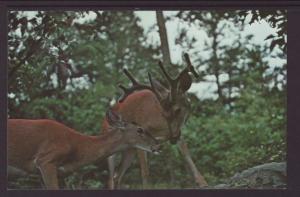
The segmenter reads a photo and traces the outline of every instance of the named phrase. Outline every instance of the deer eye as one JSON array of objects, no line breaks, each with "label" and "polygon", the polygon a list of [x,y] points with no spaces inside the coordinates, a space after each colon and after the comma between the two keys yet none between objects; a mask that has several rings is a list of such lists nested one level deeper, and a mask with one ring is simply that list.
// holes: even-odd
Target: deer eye
[{"label": "deer eye", "polygon": [[143,134],[144,132],[144,130],[143,129],[139,127],[137,130],[137,131],[139,134]]}]

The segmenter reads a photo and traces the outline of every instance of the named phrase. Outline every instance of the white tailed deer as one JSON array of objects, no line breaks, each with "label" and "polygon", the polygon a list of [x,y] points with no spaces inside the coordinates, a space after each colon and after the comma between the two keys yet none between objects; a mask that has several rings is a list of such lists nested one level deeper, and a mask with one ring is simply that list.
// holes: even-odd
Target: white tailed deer
[{"label": "white tailed deer", "polygon": [[106,114],[106,119],[110,125],[109,132],[99,136],[90,136],[84,135],[62,124],[55,121],[46,119],[42,120],[8,119],[8,174],[18,172],[21,174],[40,172],[47,189],[59,189],[57,177],[59,173],[66,174],[73,171],[81,166],[94,162],[107,157],[112,154],[130,147],[138,148],[149,152],[158,153],[160,146],[157,140],[150,135],[146,130],[134,123],[123,121],[119,115],[110,110]]},{"label": "white tailed deer", "polygon": [[[161,141],[165,141],[169,140],[173,144],[177,143],[184,158],[192,172],[196,182],[200,187],[207,186],[207,183],[196,167],[191,157],[186,144],[181,136],[181,128],[185,121],[189,111],[189,103],[185,92],[191,87],[192,79],[189,73],[193,73],[197,77],[199,76],[195,71],[190,61],[188,54],[183,55],[187,63],[187,67],[174,79],[171,78],[166,71],[161,62],[159,62],[159,66],[168,83],[168,88],[165,87],[151,77],[150,72],[148,75],[151,86],[141,84],[125,69],[123,70],[125,74],[130,80],[132,83],[132,88],[127,88],[121,85],[118,86],[125,92],[118,102],[113,108],[113,110],[121,114],[125,121],[133,121],[145,128],[157,139]],[[124,174],[132,162],[135,153],[134,149],[129,149],[122,153],[122,160],[118,169],[115,173],[114,156],[108,157],[109,173],[110,171],[108,185],[110,189],[120,188],[121,181]],[[140,162],[143,184],[145,188],[147,185],[147,178],[149,173],[147,163],[146,152],[138,150],[138,155]],[[107,121],[103,120],[102,131],[107,132]]]}]

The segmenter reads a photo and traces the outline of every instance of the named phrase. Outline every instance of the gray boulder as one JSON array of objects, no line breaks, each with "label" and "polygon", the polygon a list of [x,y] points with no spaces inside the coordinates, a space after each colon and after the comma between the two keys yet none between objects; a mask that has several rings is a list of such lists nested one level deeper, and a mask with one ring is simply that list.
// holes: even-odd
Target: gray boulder
[{"label": "gray boulder", "polygon": [[232,177],[225,183],[214,186],[211,188],[218,189],[227,189],[231,188],[242,189],[278,189],[282,188],[283,189],[287,187],[287,179],[286,166],[286,162],[281,162],[279,163],[275,162],[271,162],[273,163],[268,163],[253,167],[236,174]]}]

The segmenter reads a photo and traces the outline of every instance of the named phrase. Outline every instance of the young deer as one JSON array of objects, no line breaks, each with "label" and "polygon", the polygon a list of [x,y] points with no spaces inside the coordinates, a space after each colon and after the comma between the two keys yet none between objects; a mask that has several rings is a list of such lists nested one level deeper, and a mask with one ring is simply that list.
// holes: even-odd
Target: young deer
[{"label": "young deer", "polygon": [[45,185],[47,189],[59,189],[58,182],[58,172],[63,174],[71,172],[84,165],[89,164],[131,147],[154,153],[158,153],[160,146],[155,138],[154,138],[144,129],[136,124],[123,121],[119,115],[110,110],[106,114],[106,119],[109,124],[109,132],[99,136],[90,136],[84,135],[62,124],[52,120],[38,120],[8,119],[8,175],[18,172],[21,174],[40,172],[42,176]]},{"label": "young deer", "polygon": [[[179,75],[175,78],[171,78],[160,61],[159,66],[162,71],[163,75],[168,83],[168,87],[163,86],[157,81],[152,79],[152,78],[149,72],[149,77],[150,85],[140,84],[126,69],[122,70],[132,83],[132,87],[128,88],[121,85],[118,86],[124,91],[124,94],[119,101],[113,108],[113,110],[121,114],[125,121],[133,121],[145,128],[156,138],[161,141],[169,141],[173,144],[177,144],[194,177],[196,183],[201,187],[207,186],[207,183],[196,167],[192,159],[186,144],[184,140],[181,136],[181,128],[186,120],[189,110],[189,103],[185,93],[191,87],[192,79],[189,73],[192,73],[196,78],[198,76],[193,67],[187,53],[184,56],[187,63],[187,67],[181,71]],[[135,149],[128,149],[122,153],[122,160],[118,169],[115,172],[115,167],[113,155],[108,158],[109,169],[110,175],[108,183],[110,189],[120,188],[121,181],[124,174],[131,164],[135,154]],[[147,163],[146,152],[138,150],[138,155],[140,162],[143,183],[143,187],[147,187],[147,178],[149,174]],[[102,131],[107,133],[107,120],[103,121]]]}]

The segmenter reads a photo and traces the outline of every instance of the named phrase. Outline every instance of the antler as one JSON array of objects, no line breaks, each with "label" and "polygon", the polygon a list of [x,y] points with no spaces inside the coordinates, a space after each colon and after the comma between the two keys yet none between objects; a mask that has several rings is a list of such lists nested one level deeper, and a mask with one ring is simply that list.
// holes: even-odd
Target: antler
[{"label": "antler", "polygon": [[[190,72],[194,74],[194,76],[198,78],[199,76],[192,65],[188,54],[186,53],[185,52],[184,57],[187,63],[187,67],[181,71],[179,75],[174,79],[171,78],[164,67],[162,62],[160,60],[158,64],[160,68],[168,83],[170,90],[171,93],[170,102],[176,101],[175,100],[178,93],[178,87],[180,84],[181,91],[184,92],[188,90],[191,85],[192,81],[192,79],[188,72]],[[124,74],[129,78],[133,85],[129,88],[127,88],[121,84],[117,85],[122,89],[124,93],[119,100],[119,102],[123,102],[127,97],[129,95],[135,91],[138,90],[147,89],[152,91],[156,96],[161,103],[162,103],[164,99],[161,96],[154,87],[154,83],[152,79],[152,77],[150,73],[148,73],[148,76],[151,86],[146,85],[144,84],[140,84],[132,75],[127,69],[123,69]]]},{"label": "antler", "polygon": [[187,73],[192,72],[197,79],[199,76],[192,65],[188,54],[186,52],[184,55],[185,60],[187,63],[187,67],[181,71],[179,75],[174,79],[172,79],[166,71],[161,61],[159,61],[159,66],[168,82],[170,88],[171,94],[171,99],[174,100],[175,100],[176,96],[178,93],[178,89],[179,81],[183,79],[185,80],[186,84],[182,85],[183,91],[184,91],[188,90],[191,85],[192,81],[192,80],[189,74]]},{"label": "antler", "polygon": [[191,63],[189,56],[186,52],[184,55],[184,56],[187,63],[187,67],[189,71],[193,73],[196,78],[199,78],[199,75],[198,74],[195,70],[192,64]]},{"label": "antler", "polygon": [[148,76],[151,86],[152,90],[156,96],[159,102],[161,102],[163,100],[160,95],[156,90],[154,87],[154,82],[153,82],[151,74],[148,72]]},{"label": "antler", "polygon": [[124,68],[123,71],[125,75],[129,78],[132,83],[132,86],[129,88],[127,88],[121,84],[117,85],[120,86],[118,87],[122,89],[124,93],[119,100],[119,102],[123,102],[127,97],[129,95],[135,91],[137,90],[148,89],[154,92],[152,87],[142,84],[139,83],[132,75],[128,70]]}]

